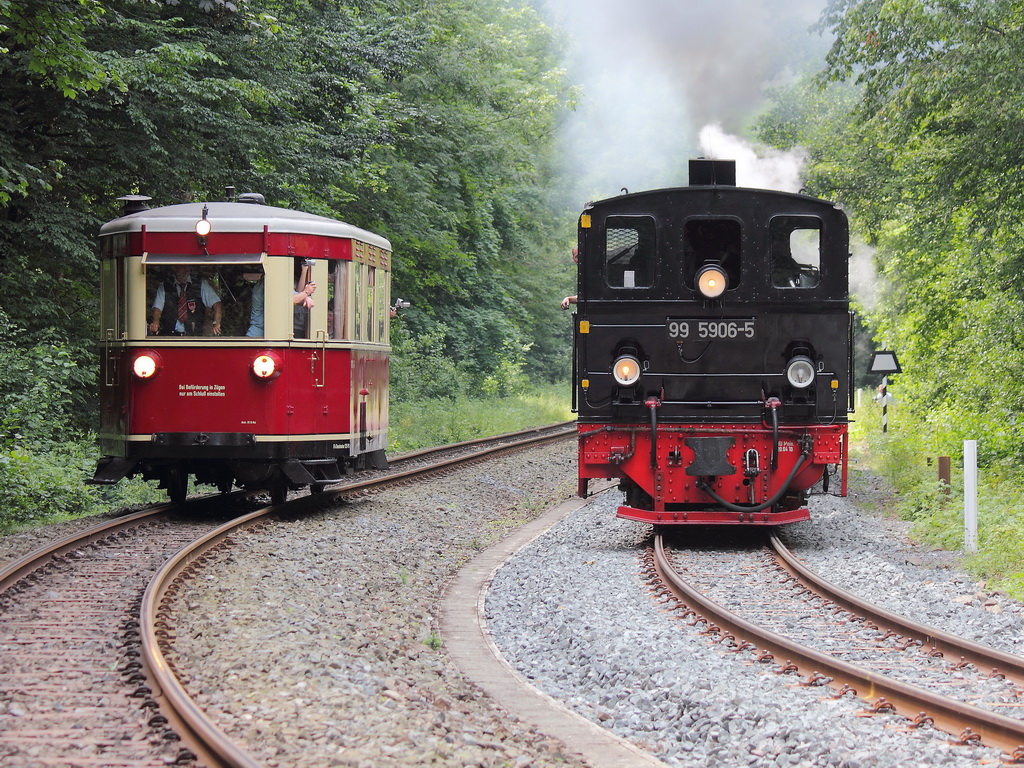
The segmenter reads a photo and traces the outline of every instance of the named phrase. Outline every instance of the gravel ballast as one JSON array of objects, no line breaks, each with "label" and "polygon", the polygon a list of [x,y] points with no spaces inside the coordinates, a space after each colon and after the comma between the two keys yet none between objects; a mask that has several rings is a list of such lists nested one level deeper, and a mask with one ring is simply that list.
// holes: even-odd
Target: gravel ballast
[{"label": "gravel ballast", "polygon": [[460,566],[509,531],[573,492],[575,444],[566,442],[469,467],[429,481],[383,491],[376,496],[241,535],[238,545],[181,592],[175,644],[186,682],[201,706],[216,713],[219,725],[262,764],[272,766],[332,765],[365,767],[411,765],[498,766],[581,765],[558,742],[510,718],[461,675],[448,658],[433,613],[445,587]]},{"label": "gravel ballast", "polygon": [[[566,702],[578,712],[648,749],[668,764],[683,766],[878,766],[977,766],[980,760],[999,760],[997,751],[952,745],[947,735],[930,729],[911,731],[903,719],[889,715],[864,717],[864,702],[851,697],[835,700],[829,688],[801,686],[794,676],[780,676],[751,661],[752,655],[731,653],[660,608],[638,574],[639,551],[651,528],[613,517],[620,496],[613,492],[600,497],[521,551],[495,575],[485,607],[495,643],[516,669],[546,693]],[[784,537],[797,554],[842,587],[917,618],[972,637],[1003,634],[1002,646],[1016,646],[1024,635],[1019,605],[1002,599],[1002,614],[986,609],[971,580],[945,567],[950,556],[921,550],[907,543],[905,526],[859,512],[849,500],[825,497],[814,499],[811,521],[787,528]],[[964,594],[970,594],[974,604],[965,604]]]},{"label": "gravel ballast", "polygon": [[[511,456],[242,534],[236,547],[214,560],[180,592],[174,645],[185,680],[200,705],[213,711],[224,730],[267,766],[544,766],[581,764],[555,740],[509,717],[461,674],[446,653],[433,612],[454,573],[487,545],[575,490],[575,444],[566,443]],[[672,766],[975,766],[998,757],[992,750],[952,745],[945,733],[907,730],[905,720],[891,716],[862,717],[864,704],[850,697],[835,701],[827,688],[806,687],[726,650],[668,614],[638,575],[640,555],[650,527],[614,518],[619,493],[602,494],[526,547],[496,573],[486,601],[487,620],[495,643],[520,674],[582,715],[647,749]],[[854,472],[852,499],[815,499],[812,521],[787,528],[784,537],[800,558],[841,586],[891,609],[1018,653],[1024,630],[1020,605],[986,592],[955,568],[955,557],[909,545],[904,525],[856,510],[856,491],[868,481]],[[28,539],[0,540],[0,558],[12,556]]]}]

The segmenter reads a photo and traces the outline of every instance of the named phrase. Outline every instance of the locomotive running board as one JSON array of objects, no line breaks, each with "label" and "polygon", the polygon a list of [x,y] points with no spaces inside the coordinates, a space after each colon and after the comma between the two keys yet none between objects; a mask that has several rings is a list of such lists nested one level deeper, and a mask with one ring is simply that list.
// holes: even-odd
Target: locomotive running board
[{"label": "locomotive running board", "polygon": [[809,508],[801,508],[779,512],[762,511],[758,512],[736,512],[724,510],[696,510],[659,512],[626,506],[620,506],[617,511],[617,517],[657,525],[740,525],[775,526],[810,520]]}]

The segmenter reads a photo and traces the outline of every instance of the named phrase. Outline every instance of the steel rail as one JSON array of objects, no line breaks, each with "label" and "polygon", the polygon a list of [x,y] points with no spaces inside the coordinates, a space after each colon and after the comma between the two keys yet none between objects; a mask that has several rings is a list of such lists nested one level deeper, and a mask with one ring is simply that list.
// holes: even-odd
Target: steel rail
[{"label": "steel rail", "polygon": [[908,618],[871,604],[827,581],[801,563],[776,535],[771,534],[770,543],[784,567],[796,578],[812,589],[848,611],[864,617],[881,627],[911,638],[949,658],[959,656],[981,670],[989,668],[1002,674],[1020,685],[1024,685],[1024,658],[963,638],[958,637],[939,629],[915,622]]},{"label": "steel rail", "polygon": [[[184,547],[159,570],[145,591],[141,606],[140,632],[142,663],[152,685],[153,695],[172,728],[182,736],[203,763],[214,766],[229,766],[233,768],[255,768],[258,764],[240,747],[210,720],[180,682],[165,654],[169,646],[167,628],[177,582],[183,574],[206,557],[212,550],[228,542],[231,535],[240,529],[288,512],[286,508],[308,503],[311,498],[319,503],[325,498],[387,486],[418,475],[426,475],[461,464],[468,464],[504,451],[515,450],[569,437],[575,434],[574,426],[559,432],[540,434],[533,430],[470,441],[474,445],[506,441],[465,454],[430,464],[328,489],[323,493],[255,511],[224,524]],[[434,453],[461,446],[456,444],[422,453]],[[512,436],[517,442],[506,442]]]},{"label": "steel rail", "polygon": [[108,521],[66,537],[32,552],[14,561],[0,571],[0,594],[8,590],[23,578],[45,566],[54,558],[63,556],[106,537],[120,530],[132,527],[149,518],[156,518],[171,509],[171,505],[162,505],[157,507],[141,511]]},{"label": "steel rail", "polygon": [[963,740],[969,735],[977,735],[983,744],[1014,754],[1024,746],[1024,722],[982,709],[862,668],[802,645],[738,616],[705,596],[685,582],[672,567],[661,535],[654,539],[654,566],[659,577],[672,592],[690,608],[702,615],[705,620],[727,630],[737,640],[741,639],[761,647],[814,676],[821,674],[833,679],[828,683],[834,687],[843,686],[878,709],[890,704],[896,712],[912,720],[924,713],[931,717],[936,727]]},{"label": "steel rail", "polygon": [[[441,446],[421,449],[398,455],[390,460],[395,463],[409,461],[452,450],[471,447],[503,440],[524,438],[528,435],[534,435],[541,439],[553,432],[558,438],[575,432],[577,422],[573,420],[544,426],[531,428],[495,436],[478,438]],[[556,439],[552,435],[550,439]]]}]

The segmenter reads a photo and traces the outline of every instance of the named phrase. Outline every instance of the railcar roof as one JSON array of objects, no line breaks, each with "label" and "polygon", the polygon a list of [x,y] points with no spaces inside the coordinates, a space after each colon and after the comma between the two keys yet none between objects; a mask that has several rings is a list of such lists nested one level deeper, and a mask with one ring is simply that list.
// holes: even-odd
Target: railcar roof
[{"label": "railcar roof", "polygon": [[216,232],[262,232],[265,225],[271,233],[303,234],[357,240],[390,251],[391,243],[385,238],[342,221],[300,211],[272,206],[234,202],[197,202],[155,208],[137,212],[106,222],[100,229],[100,236],[140,231],[144,224],[148,232],[191,232],[202,215],[204,204],[209,208],[207,216]]}]

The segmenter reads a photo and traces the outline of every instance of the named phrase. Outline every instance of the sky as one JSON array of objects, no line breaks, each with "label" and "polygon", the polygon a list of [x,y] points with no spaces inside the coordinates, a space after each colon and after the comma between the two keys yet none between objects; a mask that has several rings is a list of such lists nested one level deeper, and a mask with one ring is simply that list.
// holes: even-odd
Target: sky
[{"label": "sky", "polygon": [[742,185],[799,190],[799,155],[768,155],[739,138],[761,105],[764,86],[790,78],[809,61],[823,61],[828,41],[810,30],[826,0],[544,0],[535,0],[547,21],[565,32],[570,40],[565,59],[570,81],[582,87],[582,100],[560,131],[560,154],[577,189],[567,192],[582,202],[631,191],[686,184],[688,158],[703,156],[737,160],[737,182]]}]

